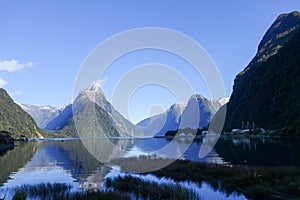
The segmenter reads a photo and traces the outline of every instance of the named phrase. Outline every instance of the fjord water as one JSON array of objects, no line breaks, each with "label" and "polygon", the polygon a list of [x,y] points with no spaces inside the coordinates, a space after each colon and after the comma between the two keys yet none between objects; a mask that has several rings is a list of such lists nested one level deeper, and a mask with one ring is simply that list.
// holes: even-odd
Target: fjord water
[{"label": "fjord water", "polygon": [[[104,165],[92,156],[86,149],[80,140],[57,140],[34,141],[23,143],[18,143],[15,148],[4,153],[0,158],[0,184],[2,192],[10,188],[24,184],[55,183],[53,182],[66,183],[73,185],[75,189],[101,189],[106,178],[120,173]],[[300,140],[295,138],[291,139],[283,138],[243,138],[237,139],[229,137],[222,137],[210,153],[204,158],[200,159],[197,155],[202,144],[202,139],[194,140],[191,145],[181,158],[197,162],[220,164],[233,165],[270,166],[300,166]],[[130,156],[143,157],[147,156],[152,157],[151,152],[160,148],[170,143],[170,139],[162,138],[130,139],[124,139],[111,138],[111,142],[131,153],[123,155],[122,159],[129,159]],[[199,187],[204,194],[219,195],[218,198],[222,198],[227,199],[226,195],[212,189],[207,185],[203,185]],[[174,141],[177,147],[188,142],[188,138],[180,138]],[[171,154],[160,155],[160,157],[171,158],[175,154]],[[244,198],[243,196],[236,196],[234,195],[229,198],[237,199]],[[103,149],[103,153],[112,152],[108,149]],[[97,142],[101,148],[101,139],[97,139]]]}]

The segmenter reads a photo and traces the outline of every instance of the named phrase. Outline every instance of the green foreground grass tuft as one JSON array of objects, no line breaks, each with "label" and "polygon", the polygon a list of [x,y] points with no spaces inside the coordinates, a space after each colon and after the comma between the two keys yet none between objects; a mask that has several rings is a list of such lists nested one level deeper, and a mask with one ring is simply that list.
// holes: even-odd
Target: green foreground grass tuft
[{"label": "green foreground grass tuft", "polygon": [[108,178],[106,181],[106,187],[111,188],[115,191],[129,193],[133,194],[136,197],[133,199],[148,199],[152,200],[161,199],[183,199],[196,200],[200,199],[192,188],[187,189],[183,187],[179,184],[171,185],[165,183],[159,184],[155,182],[147,181],[134,177],[130,175],[127,175],[123,177],[119,176],[116,178]]},{"label": "green foreground grass tuft", "polygon": [[244,194],[248,199],[300,199],[300,167],[260,167],[238,166],[225,166],[197,163],[186,161],[176,161],[167,167],[152,173],[159,177],[170,177],[177,181],[186,180],[190,180],[201,184],[204,181],[210,184],[215,189],[222,189],[228,194],[235,192]]},{"label": "green foreground grass tuft", "polygon": [[68,184],[62,183],[40,183],[42,184],[30,185],[23,185],[19,187],[16,188],[16,191],[14,195],[13,200],[25,200],[29,198],[38,199],[45,199],[78,200],[78,199],[83,200],[91,200],[101,199],[105,200],[118,199],[130,200],[129,196],[125,193],[120,192],[116,192],[106,191],[108,192],[100,191],[76,191],[72,192],[72,186]]}]

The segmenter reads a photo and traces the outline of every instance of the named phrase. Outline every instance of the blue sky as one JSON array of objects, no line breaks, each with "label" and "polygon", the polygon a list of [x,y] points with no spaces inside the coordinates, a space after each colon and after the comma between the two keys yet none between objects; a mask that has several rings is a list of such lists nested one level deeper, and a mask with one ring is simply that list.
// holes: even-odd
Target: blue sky
[{"label": "blue sky", "polygon": [[[256,52],[258,44],[264,34],[279,14],[289,12],[300,9],[299,0],[284,0],[220,1],[216,0],[208,1],[140,1],[136,0],[124,1],[60,1],[56,0],[48,1],[30,0],[26,1],[16,0],[0,0],[0,86],[3,86],[16,101],[36,105],[45,105],[60,106],[70,101],[73,95],[73,85],[80,66],[91,50],[106,39],[125,30],[144,27],[161,27],[176,30],[192,38],[205,48],[217,66],[223,79],[227,97],[231,95],[234,76],[247,65]],[[108,100],[112,99],[114,83],[129,69],[144,63],[154,62],[168,64],[181,73],[185,73],[195,91],[209,97],[207,90],[200,77],[199,81],[188,69],[191,67],[187,63],[172,55],[155,51],[143,51],[134,53],[121,59],[106,73],[103,88]],[[132,97],[128,108],[131,120],[135,122],[147,116],[154,105],[159,105],[165,109],[176,102],[175,95],[156,85],[145,87],[139,90]]]}]

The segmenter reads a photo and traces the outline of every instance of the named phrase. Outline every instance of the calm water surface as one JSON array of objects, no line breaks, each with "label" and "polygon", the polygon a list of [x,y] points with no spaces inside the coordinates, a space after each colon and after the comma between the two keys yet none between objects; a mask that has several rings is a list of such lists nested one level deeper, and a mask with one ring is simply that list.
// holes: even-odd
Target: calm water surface
[{"label": "calm water surface", "polygon": [[[50,141],[39,141],[23,143],[18,143],[14,149],[6,152],[0,156],[0,192],[7,191],[11,188],[25,184],[36,184],[44,182],[58,182],[72,184],[74,188],[79,190],[95,188],[99,189],[103,188],[103,183],[107,177],[113,177],[123,173],[105,166],[92,156],[85,148],[80,140],[54,140]],[[198,162],[222,164],[239,165],[268,166],[300,166],[300,139],[266,138],[259,138],[237,139],[228,137],[221,138],[211,152],[204,158],[200,159],[197,155],[202,144],[202,140],[195,140],[181,158]],[[121,157],[128,159],[133,156],[137,157],[146,155],[151,156],[152,152],[161,148],[168,144],[170,140],[163,138],[149,138],[145,139],[111,139],[111,141],[129,152]],[[243,195],[240,196],[233,194],[229,196],[219,191],[215,191],[208,185],[204,183],[196,188],[204,199],[218,198],[219,199],[245,199]],[[181,145],[185,145],[188,141],[187,137],[175,140],[173,153],[160,154],[158,157],[172,158],[176,157],[176,148]],[[103,153],[107,153],[113,156],[113,150],[107,149],[103,149]],[[142,179],[147,180],[147,176],[135,174]],[[101,138],[97,142],[101,147]],[[0,198],[5,197],[0,194]],[[120,168],[118,165],[114,168]]]}]

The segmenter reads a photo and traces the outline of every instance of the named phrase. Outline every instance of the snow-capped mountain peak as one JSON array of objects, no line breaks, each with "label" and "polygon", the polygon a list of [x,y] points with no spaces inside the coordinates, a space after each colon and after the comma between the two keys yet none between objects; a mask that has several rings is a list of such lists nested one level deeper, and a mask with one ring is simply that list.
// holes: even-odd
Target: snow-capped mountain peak
[{"label": "snow-capped mountain peak", "polygon": [[[90,100],[91,101],[97,103],[101,102],[100,104],[104,103],[102,102],[107,100],[104,93],[102,89],[100,81],[93,81],[88,88],[80,92],[79,96],[86,95],[87,95]],[[101,107],[104,105],[100,105]]]},{"label": "snow-capped mountain peak", "polygon": [[206,96],[205,98],[202,94],[194,94],[189,98],[192,99],[199,99],[197,100],[201,99],[204,100],[202,99],[206,100]]},{"label": "snow-capped mountain peak", "polygon": [[87,89],[88,91],[95,92],[101,91],[102,93],[102,89],[100,81],[99,80],[97,81],[93,81]]},{"label": "snow-capped mountain peak", "polygon": [[57,108],[49,106],[49,105],[45,106],[41,106],[40,109],[43,110],[51,112],[56,112],[57,110]]},{"label": "snow-capped mountain peak", "polygon": [[230,97],[225,97],[227,98],[219,98],[218,101],[221,105],[224,105],[229,102]]},{"label": "snow-capped mountain peak", "polygon": [[[45,128],[47,130],[62,130],[68,123],[73,117],[73,114],[77,112],[81,115],[83,114],[80,109],[92,102],[99,106],[107,115],[111,120],[112,125],[114,126],[120,135],[141,135],[140,130],[134,125],[126,119],[117,111],[116,111],[111,103],[107,101],[104,93],[101,86],[101,81],[93,81],[89,87],[80,91],[77,97],[61,111],[59,115],[49,122]],[[99,113],[102,111],[95,111]],[[71,134],[76,134],[75,132]]]},{"label": "snow-capped mountain peak", "polygon": [[175,117],[176,122],[178,122],[181,115],[187,104],[185,103],[175,103],[177,104],[173,104],[166,112],[168,113],[168,112],[172,113]]}]

